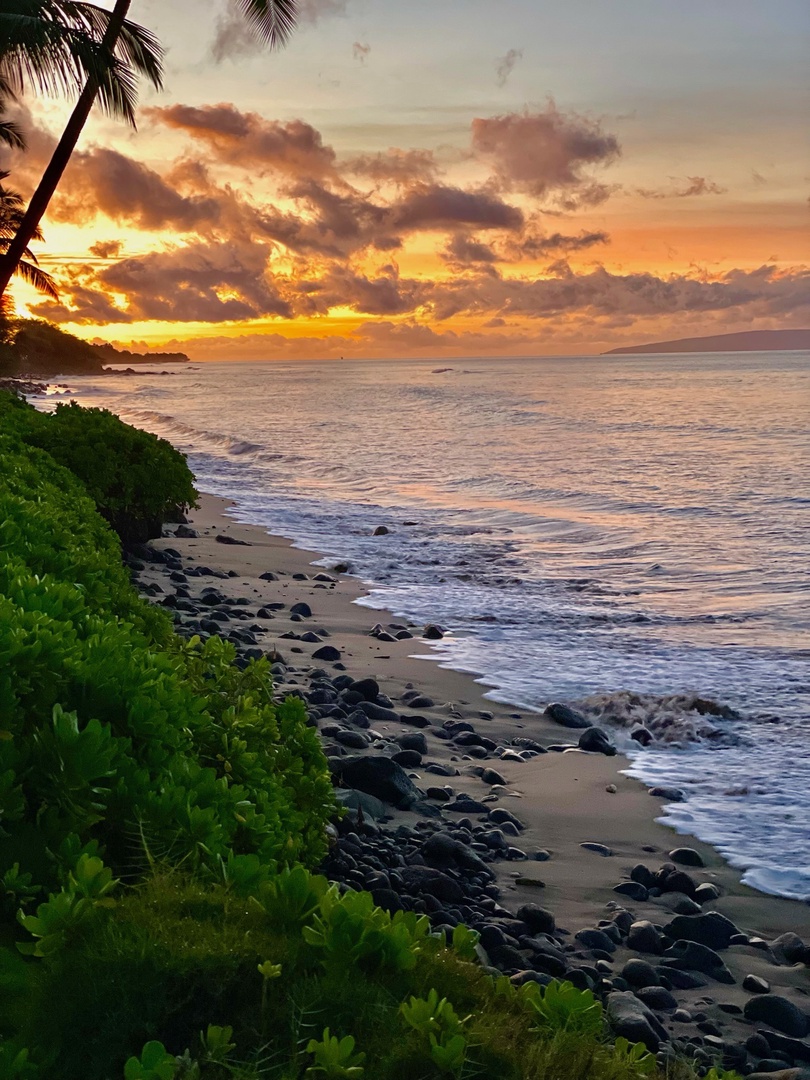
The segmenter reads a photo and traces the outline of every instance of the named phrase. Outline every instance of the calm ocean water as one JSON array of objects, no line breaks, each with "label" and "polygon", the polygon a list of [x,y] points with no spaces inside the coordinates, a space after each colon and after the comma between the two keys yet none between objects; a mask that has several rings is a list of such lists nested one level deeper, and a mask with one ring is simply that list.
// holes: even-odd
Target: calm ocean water
[{"label": "calm ocean water", "polygon": [[[346,560],[371,589],[366,603],[421,621],[437,621],[454,631],[431,654],[443,664],[480,675],[495,699],[541,710],[550,699],[579,703],[599,717],[607,707],[618,743],[633,748],[632,772],[648,782],[675,784],[687,799],[665,809],[666,823],[714,843],[754,887],[774,894],[810,899],[810,447],[810,353],[739,355],[440,361],[244,363],[192,365],[169,377],[145,375],[69,380],[77,400],[111,408],[127,421],[157,432],[188,453],[201,489],[237,500],[237,519],[266,526],[334,560]],[[698,693],[740,712],[740,719],[725,720],[684,713],[681,697]],[[641,750],[628,741],[626,724],[641,718],[661,737],[655,749]],[[387,525],[390,535],[372,537],[376,525]]]}]

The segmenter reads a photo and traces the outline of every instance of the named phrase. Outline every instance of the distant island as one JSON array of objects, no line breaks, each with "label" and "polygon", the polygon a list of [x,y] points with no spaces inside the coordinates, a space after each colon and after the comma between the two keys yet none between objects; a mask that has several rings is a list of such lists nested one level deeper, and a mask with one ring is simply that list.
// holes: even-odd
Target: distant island
[{"label": "distant island", "polygon": [[619,348],[608,351],[601,355],[670,353],[713,352],[761,351],[810,350],[810,329],[754,331],[680,339]]}]

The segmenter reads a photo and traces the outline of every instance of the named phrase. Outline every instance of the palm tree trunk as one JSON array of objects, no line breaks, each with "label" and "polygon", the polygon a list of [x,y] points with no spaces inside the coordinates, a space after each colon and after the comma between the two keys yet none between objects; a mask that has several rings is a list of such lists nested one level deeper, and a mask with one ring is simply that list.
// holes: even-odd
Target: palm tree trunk
[{"label": "palm tree trunk", "polygon": [[[68,164],[95,102],[99,89],[99,80],[91,76],[85,85],[46,170],[31,200],[18,230],[5,253],[0,259],[0,298],[4,295],[19,263],[38,229],[44,215]],[[131,0],[117,0],[101,44],[101,54],[112,53],[114,49],[131,5]]]}]

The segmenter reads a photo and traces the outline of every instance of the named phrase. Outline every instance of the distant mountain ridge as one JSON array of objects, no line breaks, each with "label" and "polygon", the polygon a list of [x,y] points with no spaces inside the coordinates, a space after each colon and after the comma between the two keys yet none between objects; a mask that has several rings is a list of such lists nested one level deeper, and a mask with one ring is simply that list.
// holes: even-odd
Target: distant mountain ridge
[{"label": "distant mountain ridge", "polygon": [[810,350],[810,329],[751,331],[701,337],[686,338],[613,349],[601,355],[669,353],[707,352]]}]

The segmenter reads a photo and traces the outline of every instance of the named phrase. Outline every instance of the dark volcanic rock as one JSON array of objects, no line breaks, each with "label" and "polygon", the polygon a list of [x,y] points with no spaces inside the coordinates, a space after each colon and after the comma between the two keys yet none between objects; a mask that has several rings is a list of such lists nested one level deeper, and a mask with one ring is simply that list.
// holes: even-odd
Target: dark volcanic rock
[{"label": "dark volcanic rock", "polygon": [[322,660],[328,662],[334,662],[340,660],[341,656],[340,650],[330,645],[326,645],[314,651],[312,655],[314,659]]},{"label": "dark volcanic rock", "polygon": [[664,932],[672,939],[696,942],[711,949],[720,950],[726,949],[734,936],[740,933],[737,927],[723,915],[716,911],[703,914],[690,916],[677,916],[664,928]]},{"label": "dark volcanic rock", "polygon": [[632,1043],[643,1042],[652,1053],[657,1052],[661,1043],[667,1040],[666,1030],[651,1010],[631,992],[609,993],[606,1002],[606,1012],[608,1023],[617,1036],[622,1036]]},{"label": "dark volcanic rock", "polygon": [[638,902],[643,902],[647,900],[648,896],[648,890],[642,885],[634,881],[623,882],[614,887],[613,891],[622,895],[628,896],[629,898]]},{"label": "dark volcanic rock", "polygon": [[621,970],[621,977],[634,988],[657,987],[660,982],[659,976],[655,969],[645,960],[634,958],[627,961]]},{"label": "dark volcanic rock", "polygon": [[645,920],[640,920],[633,923],[628,931],[627,946],[631,950],[647,954],[660,955],[663,951],[661,935],[652,922]]},{"label": "dark volcanic rock", "polygon": [[791,1037],[801,1039],[808,1033],[808,1017],[795,1005],[787,999],[773,994],[766,994],[751,998],[746,1003],[743,1010],[746,1019],[763,1023]]},{"label": "dark volcanic rock", "polygon": [[582,715],[564,704],[558,703],[551,703],[546,708],[543,715],[564,727],[576,729],[586,729],[592,726],[590,722]]},{"label": "dark volcanic rock", "polygon": [[704,860],[698,852],[690,848],[681,847],[675,849],[669,853],[669,858],[675,863],[688,866],[701,868],[705,866]]},{"label": "dark volcanic rock", "polygon": [[749,974],[744,977],[742,985],[745,990],[753,994],[766,994],[770,992],[770,985],[765,979],[752,974]]},{"label": "dark volcanic rock", "polygon": [[428,894],[443,902],[452,904],[462,902],[464,898],[464,892],[460,884],[448,875],[437,869],[425,866],[414,865],[402,868],[399,873],[406,888],[415,895]]},{"label": "dark volcanic rock", "polygon": [[549,934],[554,933],[556,927],[554,917],[551,912],[534,904],[525,904],[517,910],[517,917],[524,922],[532,934]]},{"label": "dark volcanic rock", "polygon": [[599,753],[609,756],[615,756],[616,752],[616,748],[612,745],[606,732],[602,729],[598,727],[588,727],[582,734],[579,739],[578,745],[581,750],[593,753]]},{"label": "dark volcanic rock", "polygon": [[604,930],[588,928],[580,931],[575,936],[576,940],[587,949],[591,950],[595,949],[610,953],[614,952],[616,948],[616,943]]},{"label": "dark volcanic rock", "polygon": [[216,542],[226,545],[241,546],[252,546],[249,542],[237,539],[231,536],[224,534],[218,534],[215,538]]},{"label": "dark volcanic rock", "polygon": [[678,940],[665,954],[665,958],[662,963],[664,967],[706,973],[719,982],[733,984],[735,980],[719,956],[712,949],[692,941]]},{"label": "dark volcanic rock", "polygon": [[649,1008],[659,1012],[665,1012],[670,1013],[675,1011],[678,1007],[677,1001],[673,995],[663,987],[659,986],[648,986],[640,988],[635,991],[637,997]]},{"label": "dark volcanic rock", "polygon": [[353,758],[339,762],[339,769],[344,785],[365,792],[393,805],[400,809],[409,809],[420,797],[420,793],[401,766],[386,757],[372,756]]},{"label": "dark volcanic rock", "polygon": [[423,755],[428,753],[428,746],[426,736],[420,732],[406,732],[396,737],[396,741],[403,750],[411,750],[416,751]]},{"label": "dark volcanic rock", "polygon": [[294,604],[291,606],[290,610],[292,614],[296,614],[304,618],[312,617],[312,611],[308,603],[302,601]]},{"label": "dark volcanic rock", "polygon": [[370,702],[375,702],[380,692],[379,684],[373,678],[365,678],[351,683],[350,688],[352,692],[360,695],[360,699]]}]

